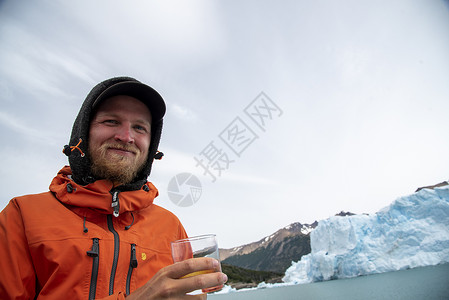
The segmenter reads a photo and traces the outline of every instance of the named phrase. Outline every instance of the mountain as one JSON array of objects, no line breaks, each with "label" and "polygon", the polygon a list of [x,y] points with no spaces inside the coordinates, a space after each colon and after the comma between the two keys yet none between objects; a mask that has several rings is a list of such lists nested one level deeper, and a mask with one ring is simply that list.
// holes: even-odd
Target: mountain
[{"label": "mountain", "polygon": [[273,234],[256,242],[241,246],[228,249],[220,249],[220,256],[222,263],[236,266],[247,269],[259,271],[266,271],[284,273],[287,268],[291,266],[292,261],[298,261],[304,255],[310,253],[310,233],[319,223],[315,221],[314,223],[310,224],[293,223],[279,230]]}]

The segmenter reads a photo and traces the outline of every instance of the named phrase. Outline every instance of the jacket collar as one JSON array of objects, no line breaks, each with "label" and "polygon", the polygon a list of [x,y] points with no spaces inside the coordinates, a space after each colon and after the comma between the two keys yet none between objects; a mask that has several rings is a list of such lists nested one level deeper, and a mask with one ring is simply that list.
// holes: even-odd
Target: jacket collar
[{"label": "jacket collar", "polygon": [[[111,207],[112,201],[113,183],[107,180],[98,180],[93,183],[84,186],[78,184],[71,179],[71,170],[69,166],[66,166],[59,171],[50,184],[50,191],[54,193],[57,199],[61,202],[67,205],[83,208],[89,208],[105,214],[112,214],[114,209]],[[141,189],[132,191],[123,191],[119,192],[119,213],[138,211],[151,205],[158,194],[158,191],[152,183],[146,182]]]}]

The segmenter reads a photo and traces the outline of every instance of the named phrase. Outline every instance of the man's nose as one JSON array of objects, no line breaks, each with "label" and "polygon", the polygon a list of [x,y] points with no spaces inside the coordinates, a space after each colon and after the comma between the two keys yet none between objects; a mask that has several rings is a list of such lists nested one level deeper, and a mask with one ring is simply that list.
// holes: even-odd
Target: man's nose
[{"label": "man's nose", "polygon": [[123,125],[118,128],[114,138],[115,138],[115,140],[127,143],[134,143],[134,138],[132,130],[130,127],[130,126]]}]

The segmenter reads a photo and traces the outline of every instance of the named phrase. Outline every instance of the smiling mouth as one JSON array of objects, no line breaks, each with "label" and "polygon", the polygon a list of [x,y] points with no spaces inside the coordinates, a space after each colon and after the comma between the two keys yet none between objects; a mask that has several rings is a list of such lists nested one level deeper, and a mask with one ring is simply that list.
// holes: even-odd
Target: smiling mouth
[{"label": "smiling mouth", "polygon": [[114,148],[112,147],[107,149],[111,151],[114,153],[116,153],[122,155],[135,155],[136,153],[135,151],[129,150],[122,148]]}]

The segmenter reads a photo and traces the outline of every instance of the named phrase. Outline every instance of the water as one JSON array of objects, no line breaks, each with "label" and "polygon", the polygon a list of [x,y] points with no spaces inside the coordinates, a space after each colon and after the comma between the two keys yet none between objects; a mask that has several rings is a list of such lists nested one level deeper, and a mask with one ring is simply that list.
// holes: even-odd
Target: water
[{"label": "water", "polygon": [[298,299],[324,299],[341,300],[362,299],[383,300],[388,299],[403,300],[426,299],[424,300],[449,299],[449,264],[431,266],[400,271],[359,277],[348,279],[344,279],[315,283],[291,286],[236,292],[225,294],[208,295],[208,300],[228,300],[232,299],[241,300],[250,300],[279,299],[283,300]]}]

